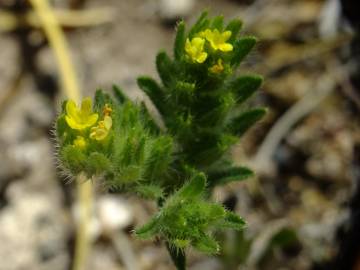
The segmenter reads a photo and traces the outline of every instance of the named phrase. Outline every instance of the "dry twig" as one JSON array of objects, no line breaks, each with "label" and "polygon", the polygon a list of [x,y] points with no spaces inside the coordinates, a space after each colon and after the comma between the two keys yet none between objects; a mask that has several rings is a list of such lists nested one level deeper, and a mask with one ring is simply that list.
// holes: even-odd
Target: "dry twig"
[{"label": "dry twig", "polygon": [[[64,34],[52,9],[47,0],[30,0],[35,12],[38,17],[47,38],[56,58],[59,69],[63,89],[67,97],[76,101],[79,102],[81,95],[74,68],[69,53],[69,49]],[[77,225],[77,229],[75,253],[74,257],[73,270],[81,270],[85,269],[86,259],[90,249],[89,228],[90,223],[93,197],[92,185],[91,181],[85,179],[80,175],[78,178],[77,194],[80,205],[80,220]]]},{"label": "dry twig", "polygon": [[[55,17],[59,24],[63,27],[71,27],[75,28],[80,27],[87,27],[111,22],[114,18],[114,12],[109,8],[97,8],[99,9],[87,10],[53,10]],[[5,11],[0,11],[0,32],[9,32],[17,29],[23,27],[28,27],[39,28],[43,25],[41,21],[35,12],[31,11],[26,13],[22,15],[15,14],[11,12]]]}]

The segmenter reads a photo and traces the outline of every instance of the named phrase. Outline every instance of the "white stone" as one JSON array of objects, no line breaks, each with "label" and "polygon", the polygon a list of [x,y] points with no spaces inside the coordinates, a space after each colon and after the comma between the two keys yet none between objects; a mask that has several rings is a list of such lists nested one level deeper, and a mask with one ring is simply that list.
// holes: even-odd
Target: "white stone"
[{"label": "white stone", "polygon": [[159,0],[160,2],[159,10],[160,12],[160,16],[165,19],[175,19],[180,18],[186,16],[190,13],[192,8],[193,8],[194,2],[193,0]]},{"label": "white stone", "polygon": [[97,215],[99,219],[100,224],[103,231],[112,231],[124,228],[130,225],[133,220],[133,215],[127,202],[115,195],[107,195],[100,198],[97,203]]}]

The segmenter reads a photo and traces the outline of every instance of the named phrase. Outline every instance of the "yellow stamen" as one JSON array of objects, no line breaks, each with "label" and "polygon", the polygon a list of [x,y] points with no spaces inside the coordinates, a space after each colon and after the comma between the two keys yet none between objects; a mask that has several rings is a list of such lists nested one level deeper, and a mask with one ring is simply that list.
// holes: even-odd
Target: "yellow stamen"
[{"label": "yellow stamen", "polygon": [[216,64],[209,68],[209,71],[213,73],[218,74],[222,72],[223,72],[224,68],[222,59],[218,59],[217,64]]},{"label": "yellow stamen", "polygon": [[110,116],[111,112],[112,114],[112,109],[109,104],[105,104],[104,109],[103,107],[103,112],[104,116]]}]

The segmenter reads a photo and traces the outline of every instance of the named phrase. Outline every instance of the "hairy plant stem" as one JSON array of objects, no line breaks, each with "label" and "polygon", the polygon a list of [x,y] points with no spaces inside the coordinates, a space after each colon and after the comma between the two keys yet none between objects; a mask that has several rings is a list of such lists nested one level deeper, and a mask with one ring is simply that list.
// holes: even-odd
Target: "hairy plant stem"
[{"label": "hairy plant stem", "polygon": [[[174,265],[176,266],[177,270],[186,270],[186,256],[184,251],[182,250],[176,249],[171,247],[170,243],[166,241],[166,247]],[[161,199],[159,199],[157,203],[159,208],[161,208],[165,202],[165,199],[163,198]]]},{"label": "hairy plant stem", "polygon": [[186,270],[186,256],[184,251],[178,249],[172,248],[168,242],[166,242],[166,246],[169,253],[173,262],[177,269],[178,270]]}]

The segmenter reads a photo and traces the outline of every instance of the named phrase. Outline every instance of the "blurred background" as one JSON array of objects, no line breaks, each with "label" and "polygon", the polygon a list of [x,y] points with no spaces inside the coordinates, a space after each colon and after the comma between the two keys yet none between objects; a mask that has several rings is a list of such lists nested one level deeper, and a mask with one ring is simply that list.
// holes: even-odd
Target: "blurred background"
[{"label": "blurred background", "polygon": [[[251,34],[259,38],[258,45],[242,66],[239,72],[262,74],[266,78],[261,92],[251,102],[269,107],[268,116],[244,137],[232,153],[237,162],[251,166],[258,173],[256,178],[215,190],[214,199],[222,202],[248,220],[248,228],[242,232],[228,231],[217,236],[224,248],[218,256],[210,258],[189,250],[189,264],[190,270],[250,269],[343,270],[360,268],[360,73],[360,2],[355,0],[69,0],[50,1],[66,37],[83,96],[91,96],[97,88],[110,89],[114,83],[123,87],[132,98],[144,99],[136,85],[136,77],[145,74],[156,76],[154,58],[159,49],[171,50],[176,22],[183,17],[187,23],[193,23],[202,10],[207,8],[211,15],[223,14],[227,20],[239,16],[244,22],[243,34]],[[52,131],[54,118],[65,95],[61,90],[58,64],[31,4],[25,0],[0,0],[0,270],[70,270],[73,259],[77,202],[74,183],[69,182],[57,169]],[[119,270],[174,269],[161,242],[143,241],[134,238],[131,233],[135,226],[143,223],[154,213],[155,205],[132,197],[119,194],[107,194],[100,190],[96,195],[91,224],[92,247],[85,270]]]}]

